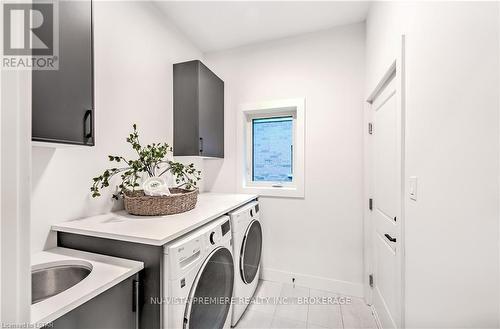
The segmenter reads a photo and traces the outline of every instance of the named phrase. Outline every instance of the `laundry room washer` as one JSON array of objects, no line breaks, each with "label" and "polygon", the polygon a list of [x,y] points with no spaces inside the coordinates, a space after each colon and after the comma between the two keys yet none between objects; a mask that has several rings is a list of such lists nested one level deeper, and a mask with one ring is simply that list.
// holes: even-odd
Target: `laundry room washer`
[{"label": "laundry room washer", "polygon": [[231,325],[235,326],[245,311],[248,306],[248,302],[253,296],[258,284],[260,272],[260,262],[262,250],[262,229],[260,219],[259,205],[258,201],[254,201],[245,205],[230,213],[233,241],[234,273],[235,283],[233,296],[235,303],[233,304]]},{"label": "laundry room washer", "polygon": [[162,321],[164,329],[201,329],[205,328],[215,329],[230,328],[232,309],[231,301],[234,285],[234,266],[231,242],[232,238],[230,220],[229,216],[223,216],[164,247],[163,314]]}]

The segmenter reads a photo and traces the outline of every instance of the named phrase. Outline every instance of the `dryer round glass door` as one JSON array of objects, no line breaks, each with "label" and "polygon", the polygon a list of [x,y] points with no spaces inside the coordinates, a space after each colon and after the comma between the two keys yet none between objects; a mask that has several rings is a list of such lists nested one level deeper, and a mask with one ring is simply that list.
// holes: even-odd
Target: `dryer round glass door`
[{"label": "dryer round glass door", "polygon": [[253,220],[247,229],[242,246],[240,260],[240,271],[242,279],[246,284],[252,283],[257,275],[260,263],[262,248],[262,231],[260,223],[258,220]]},{"label": "dryer round glass door", "polygon": [[199,271],[191,289],[185,315],[184,328],[199,329],[207,328],[214,329],[219,329],[223,328],[228,316],[231,304],[231,299],[233,291],[234,275],[234,268],[233,259],[231,253],[227,248],[219,247],[212,252],[207,258]]}]

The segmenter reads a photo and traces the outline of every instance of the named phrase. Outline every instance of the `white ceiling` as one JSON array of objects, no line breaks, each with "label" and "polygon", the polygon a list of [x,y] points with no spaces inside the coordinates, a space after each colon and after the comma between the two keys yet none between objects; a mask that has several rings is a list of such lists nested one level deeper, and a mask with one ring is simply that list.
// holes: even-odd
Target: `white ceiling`
[{"label": "white ceiling", "polygon": [[162,12],[203,52],[212,52],[275,39],[311,32],[330,28],[335,26],[359,22],[365,20],[369,7],[369,2],[345,1],[340,2],[330,1],[296,1],[201,1],[161,1],[156,3]]}]

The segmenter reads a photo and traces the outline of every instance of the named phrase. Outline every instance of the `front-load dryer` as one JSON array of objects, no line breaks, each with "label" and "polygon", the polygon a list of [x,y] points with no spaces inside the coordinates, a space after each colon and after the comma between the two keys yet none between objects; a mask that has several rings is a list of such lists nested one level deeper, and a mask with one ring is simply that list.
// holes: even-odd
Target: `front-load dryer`
[{"label": "front-load dryer", "polygon": [[234,273],[235,280],[234,293],[234,300],[231,324],[235,326],[245,311],[250,301],[254,294],[258,284],[260,272],[260,262],[262,250],[262,228],[260,222],[259,204],[256,200],[245,205],[230,213],[233,241]]},{"label": "front-load dryer", "polygon": [[234,285],[234,267],[231,242],[232,237],[229,217],[224,216],[208,224],[165,246],[164,251],[163,312],[163,328],[174,329],[180,328],[187,329],[215,329],[230,328],[231,309],[232,305],[231,301]]}]

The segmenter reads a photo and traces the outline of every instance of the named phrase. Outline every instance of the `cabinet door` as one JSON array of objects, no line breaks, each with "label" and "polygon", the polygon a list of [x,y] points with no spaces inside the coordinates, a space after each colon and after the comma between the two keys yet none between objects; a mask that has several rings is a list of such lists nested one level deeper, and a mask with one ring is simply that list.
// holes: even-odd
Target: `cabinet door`
[{"label": "cabinet door", "polygon": [[50,325],[43,328],[64,329],[139,329],[137,323],[138,311],[134,304],[134,281],[137,280],[137,275],[134,275],[76,308],[68,313],[57,319]]},{"label": "cabinet door", "polygon": [[204,65],[200,62],[199,71],[199,122],[200,156],[217,157],[224,158],[224,82]]},{"label": "cabinet door", "polygon": [[92,19],[92,1],[59,1],[59,70],[47,71],[32,71],[32,140],[88,145],[94,145],[93,120],[94,120],[93,69]]},{"label": "cabinet door", "polygon": [[198,136],[199,131],[198,124],[199,124],[198,115],[198,61],[191,61],[173,65],[173,93],[174,115],[174,156],[189,156],[198,155],[200,146]]}]

